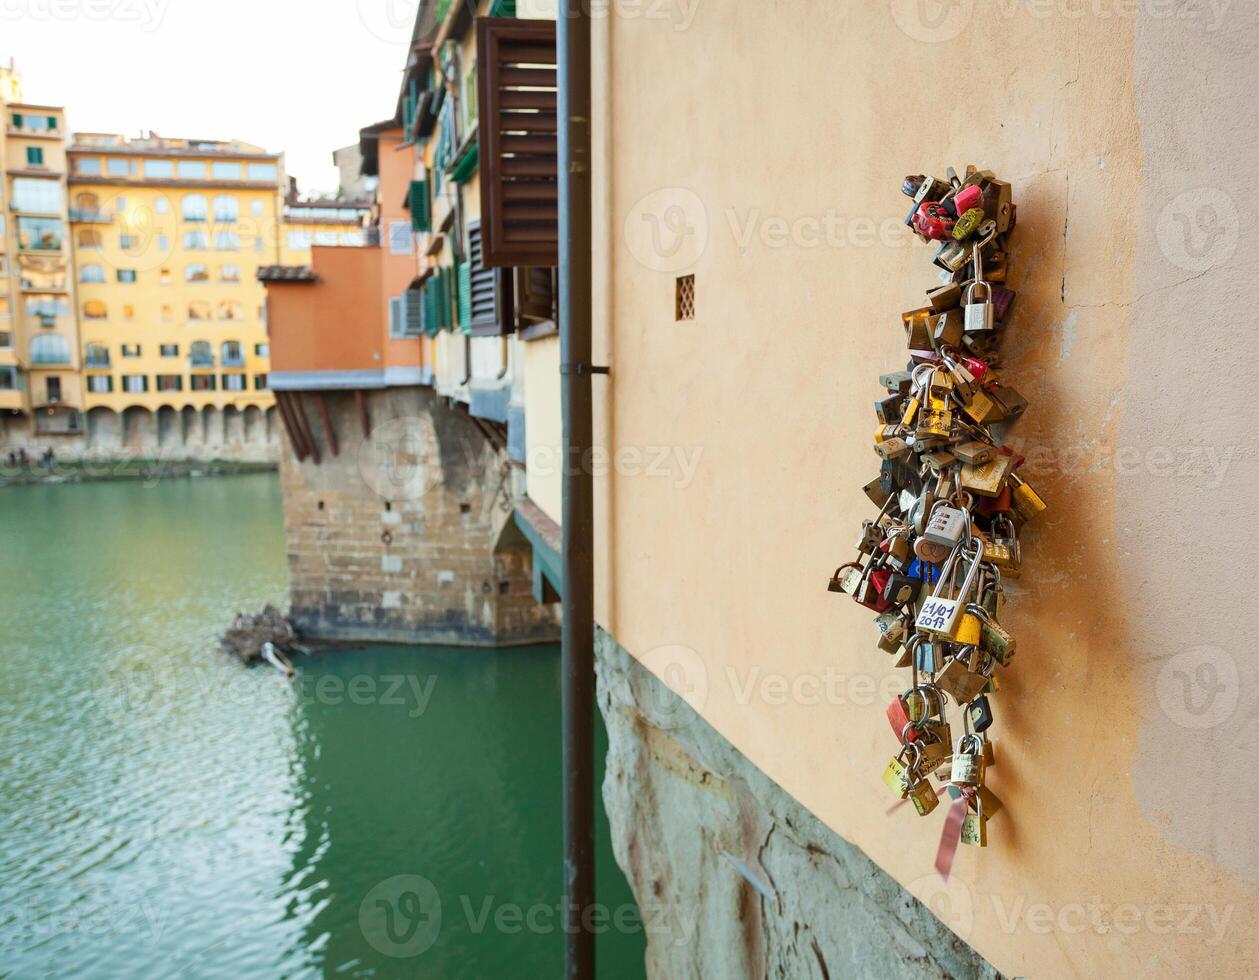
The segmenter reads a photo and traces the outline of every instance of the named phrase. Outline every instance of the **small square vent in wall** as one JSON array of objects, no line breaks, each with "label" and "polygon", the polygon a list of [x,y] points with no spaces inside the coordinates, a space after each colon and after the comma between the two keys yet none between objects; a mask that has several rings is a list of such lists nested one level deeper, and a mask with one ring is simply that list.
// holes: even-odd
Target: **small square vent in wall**
[{"label": "small square vent in wall", "polygon": [[679,276],[676,281],[675,306],[675,321],[694,320],[695,316],[695,275]]}]

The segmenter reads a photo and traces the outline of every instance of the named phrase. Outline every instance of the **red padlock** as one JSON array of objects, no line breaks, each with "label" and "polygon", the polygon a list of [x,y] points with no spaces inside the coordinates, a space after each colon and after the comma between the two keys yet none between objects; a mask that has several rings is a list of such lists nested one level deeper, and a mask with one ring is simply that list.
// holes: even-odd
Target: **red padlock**
[{"label": "red padlock", "polygon": [[906,726],[911,724],[906,705],[903,697],[897,696],[887,708],[887,716],[893,730],[898,738],[910,742],[916,741],[922,736],[918,729],[910,727],[906,733]]},{"label": "red padlock", "polygon": [[868,598],[864,600],[860,597],[856,597],[859,604],[881,613],[886,611],[895,604],[889,599],[885,599],[883,595],[892,572],[888,570],[880,570],[870,573],[869,578],[869,587],[867,591]]},{"label": "red padlock", "polygon": [[944,205],[938,202],[923,202],[914,217],[914,224],[918,231],[928,239],[944,241],[950,239],[955,221]]},{"label": "red padlock", "polygon": [[978,185],[971,185],[958,191],[950,200],[957,215],[961,215],[973,208],[983,208],[984,204],[983,192]]},{"label": "red padlock", "polygon": [[964,366],[974,378],[977,383],[982,385],[984,383],[989,371],[989,366],[984,362],[975,358],[966,357],[961,360]]},{"label": "red padlock", "polygon": [[975,513],[987,517],[1010,511],[1013,505],[1011,486],[1007,483],[996,496],[991,497],[977,496],[975,506]]}]

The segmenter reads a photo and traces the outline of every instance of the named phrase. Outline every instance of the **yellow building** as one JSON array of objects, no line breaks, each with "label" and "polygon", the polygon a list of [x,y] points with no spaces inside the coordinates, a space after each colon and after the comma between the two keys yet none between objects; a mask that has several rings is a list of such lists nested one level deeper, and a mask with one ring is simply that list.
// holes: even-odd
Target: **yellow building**
[{"label": "yellow building", "polygon": [[82,338],[87,410],[143,408],[266,410],[273,402],[265,384],[269,366],[263,290],[256,280],[256,268],[279,260],[281,157],[243,143],[77,133],[70,149],[70,212]]},{"label": "yellow building", "polygon": [[283,265],[310,265],[312,261],[311,246],[364,246],[368,240],[365,225],[371,214],[372,201],[337,198],[302,198],[292,192],[284,199],[280,245]]},{"label": "yellow building", "polygon": [[55,447],[67,436],[77,438],[82,431],[82,395],[79,372],[79,344],[74,312],[75,294],[67,233],[65,117],[62,108],[24,102],[19,78],[12,66],[0,69],[0,108],[5,122],[0,130],[0,182],[6,207],[0,214],[0,409],[3,422],[0,435],[7,442],[33,440]]}]

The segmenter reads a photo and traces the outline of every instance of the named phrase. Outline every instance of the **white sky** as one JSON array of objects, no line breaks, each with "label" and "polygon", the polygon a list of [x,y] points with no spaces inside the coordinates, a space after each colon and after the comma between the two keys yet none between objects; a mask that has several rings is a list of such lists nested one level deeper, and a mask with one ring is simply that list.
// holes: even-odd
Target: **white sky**
[{"label": "white sky", "polygon": [[304,193],[336,190],[337,180],[331,150],[356,142],[359,127],[392,115],[418,0],[0,0],[0,60],[16,59],[26,101],[65,106],[70,130],[118,132],[133,136],[148,128],[167,136],[244,140],[286,155],[286,166]]}]

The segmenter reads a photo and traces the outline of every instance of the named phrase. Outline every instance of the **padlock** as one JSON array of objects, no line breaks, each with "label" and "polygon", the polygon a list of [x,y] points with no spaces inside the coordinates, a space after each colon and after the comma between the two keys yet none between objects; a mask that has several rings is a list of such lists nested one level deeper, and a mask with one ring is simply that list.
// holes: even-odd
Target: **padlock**
[{"label": "padlock", "polygon": [[890,608],[892,603],[883,597],[883,593],[886,588],[888,580],[893,573],[889,570],[882,569],[868,573],[867,582],[864,588],[860,588],[854,597],[859,604],[878,612],[883,612]]},{"label": "padlock", "polygon": [[959,241],[965,240],[975,232],[984,219],[984,211],[980,208],[972,208],[963,212],[956,220],[951,233],[953,239]]},{"label": "padlock", "polygon": [[910,715],[907,700],[907,695],[901,695],[894,699],[889,705],[886,711],[887,718],[895,734],[905,743],[915,742],[921,737],[921,733],[914,725]]},{"label": "padlock", "polygon": [[991,289],[986,281],[976,281],[964,290],[963,299],[964,318],[963,329],[965,333],[970,334],[992,332],[995,328],[995,308],[991,299]]},{"label": "padlock", "polygon": [[921,559],[915,558],[906,569],[907,574],[918,579],[923,582],[924,586],[930,586],[938,582],[941,576],[941,571],[933,563],[929,563]]},{"label": "padlock", "polygon": [[[923,730],[936,723],[931,720],[940,715],[943,710],[943,698],[940,692],[934,685],[922,684],[910,689],[902,695],[903,701],[909,722]],[[915,740],[921,737],[922,731],[915,733]]]},{"label": "padlock", "polygon": [[996,447],[975,440],[971,440],[953,447],[951,451],[956,458],[964,464],[975,465],[982,465],[992,460],[996,454]]},{"label": "padlock", "polygon": [[936,675],[935,684],[942,691],[952,697],[960,704],[966,704],[982,693],[988,685],[990,680],[988,676],[971,671],[965,657],[958,656],[950,659]]},{"label": "padlock", "polygon": [[975,734],[967,733],[960,737],[952,757],[950,783],[960,787],[969,787],[978,786],[982,781],[982,740]]},{"label": "padlock", "polygon": [[889,610],[877,616],[875,623],[882,637],[900,641],[904,638],[907,627],[905,617],[899,612],[895,610]]},{"label": "padlock", "polygon": [[[960,617],[975,587],[981,565],[982,543],[973,540],[968,547],[963,543],[954,549],[942,570],[941,577],[920,610],[916,623],[917,629],[948,640],[955,634]],[[954,597],[943,594],[951,589],[950,584],[955,574],[959,558],[970,558],[970,564],[963,582]]]},{"label": "padlock", "polygon": [[914,227],[914,219],[922,203],[929,200],[939,200],[947,190],[947,183],[933,177],[920,175],[906,178],[902,186],[902,191],[913,198],[913,204],[904,221],[905,226]]},{"label": "padlock", "polygon": [[993,419],[993,421],[1017,418],[1029,407],[1026,398],[1014,388],[998,384],[985,386],[985,391],[988,396],[996,405],[1001,414],[1000,419]]},{"label": "padlock", "polygon": [[956,273],[963,269],[969,263],[974,245],[974,238],[963,242],[957,242],[950,239],[942,244],[933,257],[933,263],[940,268],[950,273]]},{"label": "padlock", "polygon": [[993,718],[989,701],[986,696],[979,696],[967,706],[966,710],[971,729],[977,734],[985,731],[993,724]]},{"label": "padlock", "polygon": [[979,384],[985,384],[988,378],[990,369],[988,364],[975,358],[965,357],[961,360],[963,364]]},{"label": "padlock", "polygon": [[853,546],[862,554],[871,554],[879,547],[884,538],[884,530],[873,521],[868,518],[863,521],[862,530]]},{"label": "padlock", "polygon": [[943,501],[938,501],[933,507],[922,536],[923,540],[945,546],[951,552],[962,540],[966,536],[969,522],[966,512],[951,506]]},{"label": "padlock", "polygon": [[919,779],[909,790],[908,797],[913,804],[918,815],[925,816],[929,814],[938,806],[939,800],[936,790],[926,779]]},{"label": "padlock", "polygon": [[909,371],[887,372],[879,377],[879,383],[891,393],[908,395],[912,378]]},{"label": "padlock", "polygon": [[927,291],[927,299],[933,311],[937,313],[943,312],[960,307],[961,298],[961,285],[956,283],[949,283]]},{"label": "padlock", "polygon": [[992,298],[996,319],[999,325],[1003,325],[1016,294],[1013,290],[999,284],[992,286]]},{"label": "padlock", "polygon": [[866,495],[876,506],[880,507],[884,506],[891,495],[890,490],[884,490],[881,478],[875,478],[861,488]]},{"label": "padlock", "polygon": [[889,534],[878,547],[887,557],[888,563],[898,570],[903,572],[910,559],[911,549],[907,536],[903,534]]},{"label": "padlock", "polygon": [[939,449],[931,452],[924,452],[921,456],[921,461],[927,465],[933,474],[939,475],[950,467],[958,464],[957,458],[950,451]]},{"label": "padlock", "polygon": [[896,572],[890,572],[884,585],[881,594],[884,599],[896,605],[900,605],[911,600],[916,594],[921,584],[918,580]]},{"label": "padlock", "polygon": [[1002,233],[1006,232],[1014,225],[1014,214],[1010,182],[990,178],[984,182],[983,193],[984,207],[986,216],[994,221],[997,232]]},{"label": "padlock", "polygon": [[980,618],[980,629],[979,648],[1004,668],[1014,657],[1017,647],[1016,638],[1001,626],[992,612],[978,604],[971,604],[967,610]]},{"label": "padlock", "polygon": [[[963,215],[974,209],[982,209],[984,205],[984,195],[980,187],[976,185],[970,185],[959,188],[952,197],[952,203],[958,215]],[[981,213],[980,222],[985,217]]]},{"label": "padlock", "polygon": [[932,307],[928,306],[919,309],[907,311],[901,314],[903,327],[905,331],[907,347],[911,349],[929,349],[931,345],[931,336],[929,319],[935,312]]},{"label": "padlock", "polygon": [[981,496],[976,503],[974,510],[979,516],[991,517],[1007,513],[1012,507],[1013,495],[1008,481],[995,496]]},{"label": "padlock", "polygon": [[995,497],[1000,493],[1010,472],[1013,462],[1011,457],[999,453],[988,462],[980,465],[965,464],[961,467],[959,478],[961,487],[980,496]]},{"label": "padlock", "polygon": [[1031,520],[1047,509],[1047,505],[1041,497],[1020,477],[1016,474],[1011,474],[1011,478],[1014,508],[1025,521]]},{"label": "padlock", "polygon": [[982,810],[982,805],[977,794],[973,798],[978,808],[975,812],[968,810],[964,816],[960,831],[960,842],[970,846],[987,847],[987,839],[986,825],[987,819]]},{"label": "padlock", "polygon": [[982,628],[982,623],[979,617],[967,610],[963,612],[950,639],[957,644],[972,646],[980,643]]},{"label": "padlock", "polygon": [[938,351],[944,348],[956,348],[961,344],[966,322],[963,310],[955,308],[931,316],[929,320],[930,328],[930,339],[932,349]]},{"label": "padlock", "polygon": [[911,746],[906,746],[898,755],[894,757],[884,771],[883,780],[894,793],[901,799],[905,799],[909,791],[909,783],[907,777],[908,768],[901,760]]},{"label": "padlock", "polygon": [[863,576],[862,566],[854,561],[840,566],[833,575],[828,586],[828,591],[845,593],[849,595],[855,595]]},{"label": "padlock", "polygon": [[879,421],[885,425],[898,423],[903,413],[904,403],[904,397],[899,394],[893,394],[877,400],[874,403],[876,415]]},{"label": "padlock", "polygon": [[929,240],[946,240],[951,238],[955,220],[943,203],[931,201],[924,201],[918,208],[913,219],[914,227],[920,235]]},{"label": "padlock", "polygon": [[940,402],[922,410],[919,414],[918,421],[914,431],[914,438],[917,444],[926,445],[947,440],[952,432],[953,412],[946,407],[947,403]]},{"label": "padlock", "polygon": [[884,460],[896,460],[905,458],[911,452],[911,448],[904,439],[897,437],[890,437],[874,443],[874,451]]},{"label": "padlock", "polygon": [[[985,821],[992,818],[1001,810],[1003,805],[999,798],[986,786],[980,785],[976,790],[971,802],[967,805],[982,805]],[[985,741],[985,750],[991,744]]]}]

